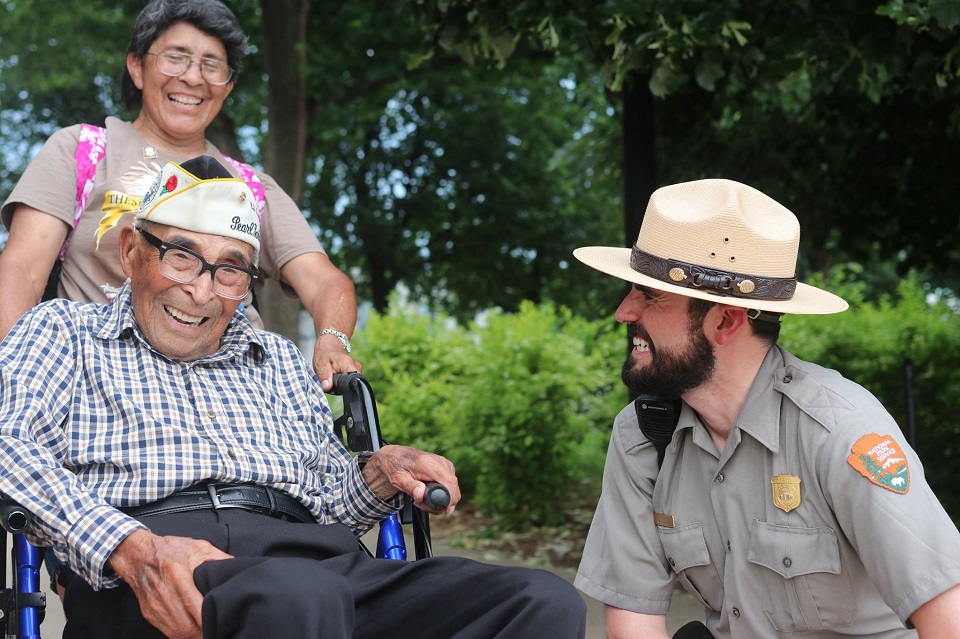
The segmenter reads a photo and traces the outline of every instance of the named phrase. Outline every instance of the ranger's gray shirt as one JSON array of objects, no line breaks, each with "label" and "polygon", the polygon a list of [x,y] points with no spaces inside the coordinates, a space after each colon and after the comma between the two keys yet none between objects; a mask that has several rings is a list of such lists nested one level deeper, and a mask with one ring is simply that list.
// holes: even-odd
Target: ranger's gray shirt
[{"label": "ranger's gray shirt", "polygon": [[616,419],[608,452],[602,492],[575,583],[585,593],[611,606],[646,614],[666,614],[676,579],[706,607],[707,625],[716,638],[767,637],[798,634],[808,637],[864,636],[889,638],[917,637],[905,624],[916,608],[960,582],[960,534],[924,480],[922,465],[887,410],[866,390],[833,371],[799,360],[779,347],[770,350],[752,386],[737,423],[721,455],[691,408],[685,404],[658,478],[656,449],[640,432],[632,403]]}]

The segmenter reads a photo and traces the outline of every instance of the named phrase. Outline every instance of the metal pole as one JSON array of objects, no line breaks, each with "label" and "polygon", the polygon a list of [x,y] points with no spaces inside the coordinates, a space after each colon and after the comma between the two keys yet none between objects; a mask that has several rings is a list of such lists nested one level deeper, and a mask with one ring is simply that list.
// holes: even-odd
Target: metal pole
[{"label": "metal pole", "polygon": [[913,375],[913,362],[908,358],[903,361],[906,408],[906,436],[910,447],[916,449],[916,428],[914,410]]}]

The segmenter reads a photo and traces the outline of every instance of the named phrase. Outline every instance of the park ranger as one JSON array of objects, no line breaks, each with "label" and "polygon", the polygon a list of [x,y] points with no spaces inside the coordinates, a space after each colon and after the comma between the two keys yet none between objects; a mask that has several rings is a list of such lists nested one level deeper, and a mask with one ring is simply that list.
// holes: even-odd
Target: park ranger
[{"label": "park ranger", "polygon": [[601,494],[575,583],[581,590],[606,604],[607,637],[667,637],[665,617],[676,580],[705,606],[707,627],[714,637],[960,637],[960,534],[925,481],[922,466],[892,417],[868,391],[834,371],[798,359],[777,344],[782,313],[829,314],[846,310],[847,302],[829,292],[797,282],[795,275],[800,226],[792,212],[754,188],[728,180],[709,179],[663,187],[652,195],[634,248],[588,247],[574,251],[580,262],[633,284],[615,315],[627,327],[633,346],[623,369],[623,382],[635,393],[662,399],[679,413],[675,432],[665,440],[661,463],[654,442],[641,429],[637,404],[628,405],[614,421]]}]

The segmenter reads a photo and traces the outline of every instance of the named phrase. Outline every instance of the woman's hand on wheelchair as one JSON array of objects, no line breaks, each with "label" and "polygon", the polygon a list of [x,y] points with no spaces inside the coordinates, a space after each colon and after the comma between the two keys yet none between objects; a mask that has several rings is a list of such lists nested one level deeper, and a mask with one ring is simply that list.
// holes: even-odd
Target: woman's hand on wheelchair
[{"label": "woman's hand on wheelchair", "polygon": [[155,535],[147,530],[138,530],[125,538],[112,554],[109,561],[111,567],[134,591],[144,617],[167,637],[174,639],[201,639],[201,609],[203,597],[195,585],[193,574],[196,567],[208,561],[232,558],[206,541],[180,537]]},{"label": "woman's hand on wheelchair", "polygon": [[[399,491],[412,496],[417,507],[434,514],[452,514],[461,496],[454,466],[449,460],[441,456],[405,446],[387,445],[378,450],[367,462],[362,472],[365,480],[370,487],[381,499],[388,500],[394,497]],[[443,508],[437,509],[424,502],[428,489],[427,482],[434,482],[444,487],[449,495],[449,503]]]}]

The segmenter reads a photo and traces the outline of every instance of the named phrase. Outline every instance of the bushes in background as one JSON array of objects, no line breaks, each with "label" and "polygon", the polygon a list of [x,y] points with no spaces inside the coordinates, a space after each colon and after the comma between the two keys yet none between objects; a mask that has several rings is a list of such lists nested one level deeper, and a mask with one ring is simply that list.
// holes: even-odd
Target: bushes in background
[{"label": "bushes in background", "polygon": [[[568,500],[590,490],[589,501],[595,501],[612,420],[629,399],[618,375],[626,352],[625,332],[611,319],[592,323],[552,307],[524,304],[516,314],[493,313],[467,328],[444,317],[431,317],[394,303],[388,315],[374,315],[357,337],[358,355],[377,395],[381,421],[386,438],[444,454],[456,463],[466,501],[476,503],[508,529],[561,521]],[[928,480],[956,521],[960,519],[960,496],[955,468],[960,451],[960,316],[945,304],[929,304],[918,278],[903,279],[896,294],[865,302],[865,287],[837,277],[819,284],[850,301],[852,309],[833,316],[786,316],[780,342],[797,356],[837,370],[875,393],[906,432],[904,360],[912,360],[914,375],[916,443]]]},{"label": "bushes in background", "polygon": [[571,316],[567,311],[525,303],[516,314],[493,313],[465,329],[442,317],[429,317],[395,305],[388,315],[374,315],[357,337],[365,374],[376,390],[381,424],[386,438],[443,454],[455,462],[465,497],[497,517],[504,528],[556,523],[564,516],[564,504],[586,484],[595,487],[599,482],[609,431],[614,416],[628,399],[617,374],[625,353],[625,338],[612,321],[590,322]]}]

